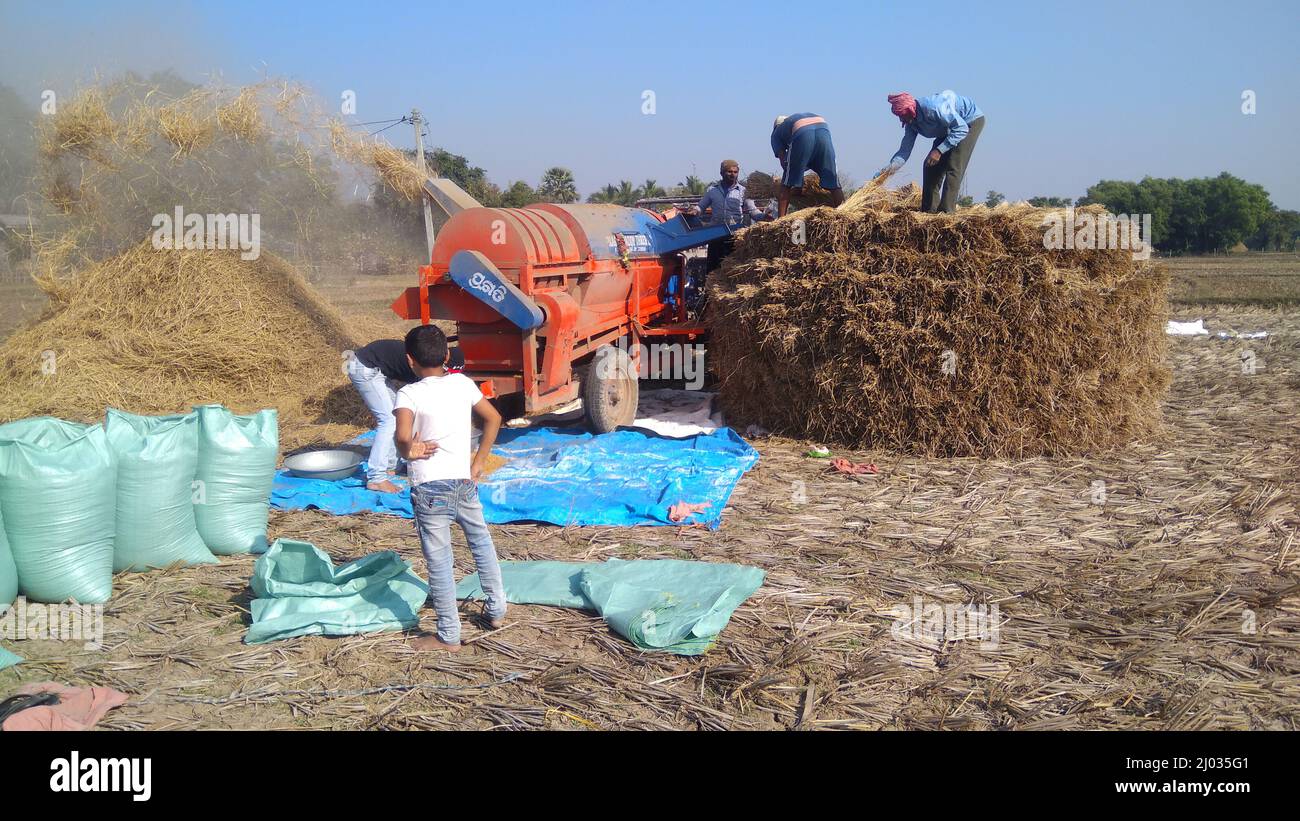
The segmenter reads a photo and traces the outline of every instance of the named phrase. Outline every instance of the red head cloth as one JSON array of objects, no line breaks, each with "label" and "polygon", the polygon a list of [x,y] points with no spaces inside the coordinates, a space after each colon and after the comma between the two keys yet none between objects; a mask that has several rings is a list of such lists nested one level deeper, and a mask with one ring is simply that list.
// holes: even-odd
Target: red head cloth
[{"label": "red head cloth", "polygon": [[905,123],[913,119],[916,115],[917,106],[915,98],[911,94],[904,92],[888,95],[888,100],[891,105],[892,112],[897,116]]}]

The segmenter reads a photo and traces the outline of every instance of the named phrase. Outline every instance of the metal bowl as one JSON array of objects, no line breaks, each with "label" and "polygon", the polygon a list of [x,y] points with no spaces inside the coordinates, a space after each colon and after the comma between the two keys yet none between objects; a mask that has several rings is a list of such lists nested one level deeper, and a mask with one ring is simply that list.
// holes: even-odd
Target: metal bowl
[{"label": "metal bowl", "polygon": [[299,454],[288,457],[284,460],[283,466],[291,475],[303,478],[337,481],[352,476],[363,459],[360,454],[349,450],[318,450]]}]

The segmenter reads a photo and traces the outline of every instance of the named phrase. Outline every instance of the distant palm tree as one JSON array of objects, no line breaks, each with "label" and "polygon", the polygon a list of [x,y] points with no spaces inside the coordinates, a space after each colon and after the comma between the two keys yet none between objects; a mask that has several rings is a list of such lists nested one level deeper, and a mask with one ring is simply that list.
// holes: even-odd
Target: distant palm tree
[{"label": "distant palm tree", "polygon": [[704,181],[694,175],[686,176],[685,182],[679,183],[679,187],[685,190],[688,195],[697,196],[703,195],[706,191],[708,186]]},{"label": "distant palm tree", "polygon": [[634,186],[632,182],[625,180],[621,180],[614,200],[618,205],[630,206],[634,205],[639,196],[639,189]]},{"label": "distant palm tree", "polygon": [[607,184],[602,190],[592,193],[588,198],[588,203],[616,203],[619,192],[619,188],[611,184]]},{"label": "distant palm tree", "polygon": [[552,167],[545,172],[537,191],[544,201],[559,203],[572,203],[577,201],[579,197],[572,172],[568,169],[561,167]]},{"label": "distant palm tree", "polygon": [[647,179],[641,189],[641,196],[644,198],[653,198],[666,196],[666,192],[664,188],[657,185],[656,181],[652,179]]}]

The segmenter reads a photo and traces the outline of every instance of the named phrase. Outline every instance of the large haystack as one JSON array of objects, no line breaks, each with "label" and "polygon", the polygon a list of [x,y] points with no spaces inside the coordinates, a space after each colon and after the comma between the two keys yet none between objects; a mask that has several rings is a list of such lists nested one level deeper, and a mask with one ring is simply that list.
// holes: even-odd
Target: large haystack
[{"label": "large haystack", "polygon": [[342,354],[357,343],[345,320],[285,262],[264,250],[257,260],[242,260],[238,250],[156,250],[147,241],[107,260],[89,264],[71,277],[51,272],[41,280],[50,302],[40,319],[12,334],[0,347],[0,422],[42,413],[84,421],[100,420],[108,405],[147,415],[185,411],[193,404],[217,401],[242,412],[276,406],[290,429],[297,422],[346,421],[342,418],[322,419],[322,403],[330,388],[345,384]]},{"label": "large haystack", "polygon": [[1156,429],[1169,375],[1165,362],[1166,273],[1122,250],[1046,250],[1042,211],[1025,205],[967,209],[955,215],[916,214],[917,191],[887,192],[876,183],[863,189],[841,208],[809,209],[739,233],[735,253],[710,281],[713,369],[719,374],[723,404],[735,422],[759,424],[777,433],[852,447],[877,447],[935,455],[1021,456],[1078,452],[1115,446]]}]

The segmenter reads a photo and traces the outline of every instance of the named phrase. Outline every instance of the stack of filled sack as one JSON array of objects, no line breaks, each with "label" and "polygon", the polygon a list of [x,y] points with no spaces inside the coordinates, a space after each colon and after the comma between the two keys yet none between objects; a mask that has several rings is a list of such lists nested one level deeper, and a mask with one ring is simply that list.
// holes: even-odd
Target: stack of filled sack
[{"label": "stack of filled sack", "polygon": [[0,425],[0,607],[8,606],[19,594],[34,602],[57,603],[72,600],[82,604],[104,603],[112,594],[112,573],[217,562],[216,556],[265,552],[270,493],[278,454],[278,419],[273,409],[242,417],[219,405],[204,405],[182,415],[147,417],[109,408],[104,423],[89,425],[40,416]]}]

